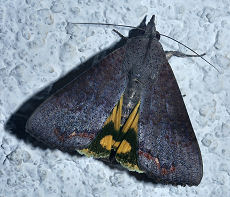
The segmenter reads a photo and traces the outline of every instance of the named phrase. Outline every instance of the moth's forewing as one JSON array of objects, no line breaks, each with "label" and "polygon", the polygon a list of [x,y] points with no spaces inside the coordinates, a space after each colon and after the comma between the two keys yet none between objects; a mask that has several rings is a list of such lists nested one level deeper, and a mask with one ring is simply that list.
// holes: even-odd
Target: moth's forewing
[{"label": "moth's forewing", "polygon": [[203,177],[202,159],[198,143],[196,138],[179,89],[175,77],[169,64],[164,64],[157,75],[154,84],[145,84],[148,86],[143,89],[141,101],[138,137],[138,162],[139,168],[145,172],[149,176],[155,178],[161,182],[185,185],[185,184],[192,185],[198,185]]},{"label": "moth's forewing", "polygon": [[123,58],[124,60],[125,49],[122,47],[111,53],[98,64],[94,65],[48,99],[37,108],[27,122],[26,131],[28,132],[37,139],[53,147],[56,147],[62,150],[72,151],[73,150],[86,148],[95,138],[109,116],[112,110],[119,100],[125,88],[127,81],[127,74],[122,66]]}]

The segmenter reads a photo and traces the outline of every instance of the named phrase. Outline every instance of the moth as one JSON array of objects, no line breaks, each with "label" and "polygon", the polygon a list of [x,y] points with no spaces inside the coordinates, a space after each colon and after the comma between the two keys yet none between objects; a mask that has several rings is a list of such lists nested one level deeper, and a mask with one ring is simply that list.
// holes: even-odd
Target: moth
[{"label": "moth", "polygon": [[129,170],[147,174],[151,178],[162,183],[170,183],[176,185],[198,185],[202,179],[203,171],[201,152],[195,135],[179,88],[171,68],[166,57],[167,53],[163,49],[159,41],[161,35],[156,31],[154,14],[146,26],[145,20],[140,24],[141,28],[127,38],[123,37],[125,44],[109,54],[99,62],[93,65],[64,87],[51,96],[37,108],[28,120],[26,126],[26,131],[37,139],[47,144],[60,149],[75,150],[86,156],[110,160],[112,155],[118,163]]}]

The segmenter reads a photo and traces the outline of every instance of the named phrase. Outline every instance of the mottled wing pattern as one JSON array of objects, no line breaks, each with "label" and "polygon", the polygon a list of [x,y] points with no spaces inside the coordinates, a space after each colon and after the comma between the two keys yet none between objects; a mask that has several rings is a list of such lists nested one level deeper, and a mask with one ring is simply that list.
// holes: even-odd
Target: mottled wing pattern
[{"label": "mottled wing pattern", "polygon": [[141,100],[139,125],[138,136],[138,167],[142,170],[149,176],[165,183],[179,184],[198,185],[200,182],[203,174],[201,153],[188,115],[179,89],[176,80],[169,64],[165,64],[162,68],[157,77],[155,83],[151,84],[144,88]]},{"label": "mottled wing pattern", "polygon": [[125,54],[124,46],[111,53],[99,63],[91,67],[90,69],[83,73],[39,106],[27,122],[26,130],[34,137],[49,145],[56,147],[62,150],[66,150],[70,151],[85,148],[91,143],[97,134],[102,128],[106,120],[109,116],[114,107],[118,102],[125,89],[127,81],[127,77],[123,67],[123,61]]}]

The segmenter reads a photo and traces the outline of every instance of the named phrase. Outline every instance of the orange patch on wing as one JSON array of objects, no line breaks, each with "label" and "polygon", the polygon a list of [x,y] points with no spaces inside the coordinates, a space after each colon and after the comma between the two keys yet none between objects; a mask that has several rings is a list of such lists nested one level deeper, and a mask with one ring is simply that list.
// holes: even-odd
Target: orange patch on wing
[{"label": "orange patch on wing", "polygon": [[142,155],[149,160],[155,161],[154,162],[156,165],[158,169],[161,173],[162,175],[166,175],[170,173],[174,173],[176,170],[175,166],[173,166],[173,163],[171,166],[169,170],[168,170],[165,168],[161,168],[160,163],[158,158],[156,157],[151,156],[149,153],[144,152],[140,150],[137,152],[141,155]]}]

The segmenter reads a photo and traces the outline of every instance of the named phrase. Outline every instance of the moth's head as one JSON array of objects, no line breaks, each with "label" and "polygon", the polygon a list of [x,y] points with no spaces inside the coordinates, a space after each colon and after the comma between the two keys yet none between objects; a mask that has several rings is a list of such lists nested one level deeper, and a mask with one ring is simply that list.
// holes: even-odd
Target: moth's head
[{"label": "moth's head", "polygon": [[155,19],[155,15],[153,15],[147,25],[145,31],[145,35],[150,36],[157,39],[158,41],[160,38],[160,34],[157,30],[156,32]]},{"label": "moth's head", "polygon": [[130,30],[129,34],[129,38],[141,36],[145,35],[149,37],[150,35],[152,38],[156,38],[158,41],[160,38],[160,34],[157,30],[156,32],[155,21],[155,15],[153,15],[147,25],[146,24],[146,15],[140,24],[136,29],[134,29]]}]

